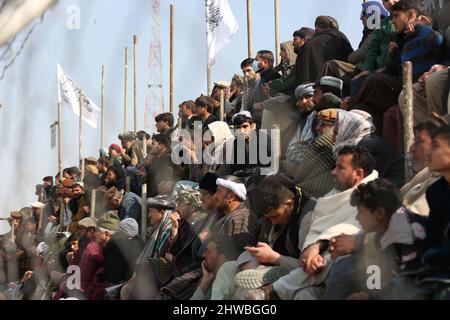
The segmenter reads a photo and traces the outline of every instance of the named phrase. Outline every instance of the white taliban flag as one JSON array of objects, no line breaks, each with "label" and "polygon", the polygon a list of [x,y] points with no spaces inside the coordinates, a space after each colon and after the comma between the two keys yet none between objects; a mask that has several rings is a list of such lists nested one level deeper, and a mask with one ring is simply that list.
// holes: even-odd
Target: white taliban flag
[{"label": "white taliban flag", "polygon": [[[58,101],[66,106],[71,108],[74,113],[79,116],[79,98],[81,89],[77,83],[73,80],[67,74],[58,63],[57,66],[58,90]],[[83,116],[83,120],[89,125],[94,128],[97,128],[97,120],[100,113],[100,109],[83,93],[82,100]]]},{"label": "white taliban flag", "polygon": [[227,0],[205,0],[206,13],[207,33],[208,57],[208,65],[211,66],[215,64],[218,53],[229,44],[233,35],[237,32],[239,26]]}]

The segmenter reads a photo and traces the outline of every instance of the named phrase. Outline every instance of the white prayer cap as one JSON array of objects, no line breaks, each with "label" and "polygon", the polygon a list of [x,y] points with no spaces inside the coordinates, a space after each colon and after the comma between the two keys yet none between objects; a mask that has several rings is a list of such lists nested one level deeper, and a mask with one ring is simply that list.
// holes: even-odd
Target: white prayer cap
[{"label": "white prayer cap", "polygon": [[41,209],[45,206],[45,204],[38,201],[33,203],[32,202],[31,207]]}]

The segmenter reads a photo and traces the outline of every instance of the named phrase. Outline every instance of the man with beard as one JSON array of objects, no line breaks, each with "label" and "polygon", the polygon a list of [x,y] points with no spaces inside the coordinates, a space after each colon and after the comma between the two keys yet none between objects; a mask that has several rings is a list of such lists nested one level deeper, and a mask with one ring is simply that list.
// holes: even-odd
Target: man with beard
[{"label": "man with beard", "polygon": [[315,33],[311,40],[307,42],[302,49],[299,62],[296,69],[297,75],[297,84],[301,84],[305,82],[316,81],[320,78],[325,62],[333,59],[340,60],[346,60],[349,54],[353,52],[352,46],[347,38],[343,33],[339,31],[339,27],[338,23],[334,18],[327,16],[320,16],[316,18],[315,25]]},{"label": "man with beard", "polygon": [[226,177],[216,179],[217,190],[214,196],[215,202],[218,204],[216,209],[221,216],[217,223],[213,227],[213,234],[216,236],[221,236],[225,235],[238,239],[239,247],[242,252],[246,245],[252,245],[255,241],[259,231],[259,224],[254,215],[245,205],[246,195],[247,193],[246,188],[241,179],[235,176],[224,176]]},{"label": "man with beard", "polygon": [[166,194],[171,192],[175,180],[174,167],[171,158],[170,151],[171,153],[171,144],[170,137],[166,134],[157,134],[153,136],[151,152],[152,160],[146,167],[147,193],[148,197],[153,197],[159,194]]},{"label": "man with beard", "polygon": [[125,190],[126,186],[126,179],[125,172],[122,167],[122,166],[116,163],[114,163],[107,169],[104,181],[104,185],[108,188],[115,187],[119,190]]},{"label": "man with beard", "polygon": [[262,300],[280,298],[284,300],[293,300],[316,299],[324,296],[324,283],[327,278],[333,262],[327,252],[329,240],[343,233],[350,234],[357,234],[360,230],[360,225],[356,219],[356,209],[350,205],[350,197],[353,191],[359,184],[368,182],[378,178],[378,174],[374,169],[374,160],[369,151],[363,148],[352,146],[346,146],[341,149],[336,162],[336,166],[332,172],[335,188],[323,197],[318,199],[311,216],[311,222],[302,247],[299,261],[300,267],[293,270],[273,283],[254,290],[248,290],[245,296],[249,299]]},{"label": "man with beard", "polygon": [[241,62],[240,66],[242,71],[244,75],[244,79],[247,84],[243,97],[243,110],[249,110],[253,117],[261,119],[262,113],[262,107],[259,103],[269,98],[264,92],[262,86],[262,82],[260,73],[257,73],[255,69],[257,69],[257,61],[252,58],[247,58]]},{"label": "man with beard", "polygon": [[[232,122],[235,129],[235,139],[230,141],[229,143],[233,143],[231,147],[227,146],[225,150],[225,164],[220,167],[218,173],[219,175],[233,175],[241,177],[249,177],[261,174],[261,168],[270,166],[270,159],[268,163],[262,162],[261,152],[263,157],[271,157],[271,142],[269,137],[256,129],[256,124],[249,111],[242,111],[232,116]],[[259,148],[263,148],[262,152]]]},{"label": "man with beard", "polygon": [[[293,94],[297,84],[296,74],[296,70],[299,63],[301,54],[302,48],[314,35],[314,29],[304,27],[300,29],[293,32],[292,45],[294,50],[295,56],[295,61],[289,61],[289,54],[287,57],[287,61],[283,61],[283,42],[281,45],[281,50],[282,62],[284,62],[284,65],[293,65],[292,69],[290,69],[288,75],[279,79],[273,80],[270,84],[270,95],[272,96],[278,92],[283,92],[287,94],[292,95]],[[287,46],[285,41],[284,50],[286,51]]]},{"label": "man with beard", "polygon": [[135,132],[129,131],[118,135],[119,140],[121,140],[122,150],[121,149],[122,155],[121,153],[123,163],[125,167],[137,165],[143,158],[142,150],[142,146],[138,143],[137,138]]},{"label": "man with beard", "polygon": [[188,122],[194,116],[195,110],[196,109],[194,101],[190,100],[186,101],[183,101],[179,106],[179,116],[181,119],[181,128],[186,130]]},{"label": "man with beard", "polygon": [[295,90],[295,96],[297,100],[296,106],[298,111],[292,114],[292,116],[299,116],[299,123],[298,128],[296,133],[289,143],[286,154],[286,159],[294,163],[298,157],[295,146],[302,141],[302,137],[304,137],[303,131],[307,123],[308,118],[314,109],[315,104],[314,101],[314,83],[306,83],[298,86]]},{"label": "man with beard", "polygon": [[109,206],[111,210],[117,210],[119,219],[123,220],[127,218],[134,218],[140,226],[141,220],[141,198],[132,192],[125,192],[123,195],[117,188],[113,187],[106,192],[105,197],[108,202]]},{"label": "man with beard", "polygon": [[85,187],[83,182],[77,182],[72,185],[73,198],[69,202],[69,208],[72,213],[71,222],[68,228],[68,232],[74,233],[78,230],[79,226],[78,227],[78,222],[84,218],[89,214],[90,210],[90,203],[85,192]]}]

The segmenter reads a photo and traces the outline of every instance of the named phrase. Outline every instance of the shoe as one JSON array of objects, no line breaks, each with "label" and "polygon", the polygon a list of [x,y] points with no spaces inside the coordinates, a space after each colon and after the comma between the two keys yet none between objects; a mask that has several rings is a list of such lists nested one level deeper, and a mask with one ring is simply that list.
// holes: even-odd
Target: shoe
[{"label": "shoe", "polygon": [[235,275],[235,282],[237,286],[246,289],[255,289],[263,287],[264,285],[272,283],[279,279],[283,274],[281,268],[277,267],[269,266],[259,266],[254,269],[245,270],[240,272]]}]

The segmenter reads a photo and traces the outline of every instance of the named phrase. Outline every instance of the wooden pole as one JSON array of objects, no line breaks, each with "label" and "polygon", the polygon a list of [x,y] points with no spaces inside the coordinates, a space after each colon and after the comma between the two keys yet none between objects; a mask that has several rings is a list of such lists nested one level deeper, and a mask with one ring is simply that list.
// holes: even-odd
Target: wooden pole
[{"label": "wooden pole", "polygon": [[134,131],[136,134],[137,130],[137,124],[138,120],[137,115],[137,69],[137,57],[136,59],[137,53],[137,37],[135,34],[133,37],[133,65],[134,71],[133,69],[134,87]]},{"label": "wooden pole", "polygon": [[224,121],[225,116],[224,107],[224,90],[222,87],[220,90],[220,104],[219,115],[219,119],[220,121]]},{"label": "wooden pole", "polygon": [[209,96],[211,92],[211,68],[209,64],[209,62],[207,62],[207,95]]},{"label": "wooden pole", "polygon": [[100,148],[102,149],[104,145],[104,105],[105,85],[105,67],[106,66],[102,65],[102,75],[101,94],[101,139]]},{"label": "wooden pole", "polygon": [[412,64],[410,61],[406,61],[403,65],[403,81],[404,103],[404,110],[402,110],[403,116],[404,138],[405,169],[405,178],[408,182],[412,177],[413,173],[412,166],[412,159],[410,151],[411,146],[413,143],[414,136],[413,127],[413,91],[412,68]]},{"label": "wooden pole", "polygon": [[131,181],[130,176],[126,176],[125,180],[126,178],[125,192],[129,192],[130,190]]},{"label": "wooden pole", "polygon": [[60,208],[60,232],[64,232],[65,231],[64,228],[64,211],[65,209],[64,204],[62,199],[61,199],[59,204]]},{"label": "wooden pole", "polygon": [[85,180],[84,179],[84,169],[83,148],[83,114],[82,101],[83,93],[81,89],[80,88],[79,97],[79,162],[81,166],[81,181]]},{"label": "wooden pole", "polygon": [[244,110],[248,110],[248,100],[249,92],[248,79],[245,75],[244,77],[244,91],[242,97],[242,106],[241,110],[244,111]]},{"label": "wooden pole", "polygon": [[147,155],[147,141],[146,134],[143,134],[143,138],[142,142],[143,144],[142,149],[143,149],[142,151],[143,159],[145,159]]},{"label": "wooden pole", "polygon": [[[209,56],[208,37],[209,32],[208,27],[209,29],[208,22],[207,21],[206,42],[206,52],[207,78],[207,94],[209,97],[211,90],[211,67],[209,61]],[[208,13],[206,10],[206,19],[208,19]],[[208,10],[208,9],[209,8],[205,9]]]},{"label": "wooden pole", "polygon": [[143,184],[142,185],[142,195],[141,200],[142,198],[141,209],[141,236],[144,242],[146,242],[147,228],[147,215],[148,217],[147,210],[147,184],[145,183]]},{"label": "wooden pole", "polygon": [[58,119],[57,123],[58,127],[58,167],[59,177],[62,182],[62,169],[63,171],[62,165],[61,146],[61,137],[62,121],[61,106],[61,102],[58,102],[57,107],[58,111]]},{"label": "wooden pole", "polygon": [[174,78],[174,64],[173,66],[174,59],[174,7],[172,3],[170,6],[170,91],[169,95],[170,99],[170,113],[174,114],[173,113],[173,100]]},{"label": "wooden pole", "polygon": [[90,217],[95,218],[96,200],[96,189],[93,189],[91,193],[91,202],[90,213]]},{"label": "wooden pole", "polygon": [[13,244],[15,241],[15,232],[14,225],[15,224],[11,223],[11,235],[10,240]]},{"label": "wooden pole", "polygon": [[124,132],[128,131],[127,130],[127,121],[128,101],[128,47],[125,47],[125,64],[124,71],[125,75],[124,92]]},{"label": "wooden pole", "polygon": [[252,44],[252,29],[251,10],[251,0],[247,0],[247,26],[248,54],[248,58],[253,57]]},{"label": "wooden pole", "polygon": [[43,211],[41,208],[40,208],[38,208],[36,209],[39,214],[39,219],[37,232],[38,232],[39,235],[42,229],[43,217],[42,215]]},{"label": "wooden pole", "polygon": [[278,65],[280,61],[280,49],[279,30],[279,0],[274,0],[274,10],[275,30],[275,39],[276,65]]}]

